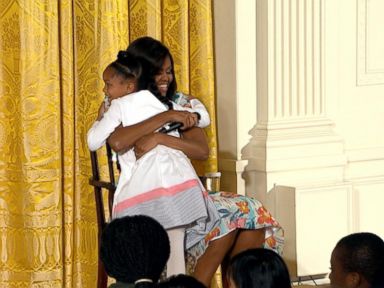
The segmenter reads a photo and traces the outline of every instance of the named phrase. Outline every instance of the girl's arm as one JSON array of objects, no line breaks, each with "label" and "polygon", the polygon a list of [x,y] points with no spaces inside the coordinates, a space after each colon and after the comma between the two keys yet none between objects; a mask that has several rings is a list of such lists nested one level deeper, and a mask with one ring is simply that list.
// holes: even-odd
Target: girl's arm
[{"label": "girl's arm", "polygon": [[119,126],[122,120],[121,117],[121,111],[120,107],[116,101],[113,101],[110,108],[106,112],[105,110],[104,103],[102,103],[99,109],[98,115],[97,119],[89,130],[87,134],[87,142],[88,146],[91,151],[95,151],[104,145],[105,145],[106,140],[115,129],[118,125]]},{"label": "girl's arm", "polygon": [[111,148],[117,152],[125,151],[131,149],[139,139],[147,135],[152,133],[167,123],[172,122],[181,122],[183,125],[182,129],[187,129],[196,125],[196,117],[192,113],[185,111],[181,111],[169,110],[158,114],[146,120],[131,126],[117,128],[111,135],[108,140],[108,142],[111,146]]},{"label": "girl's arm", "polygon": [[186,131],[182,132],[182,137],[180,138],[161,133],[151,133],[141,138],[136,142],[134,148],[137,159],[158,145],[162,145],[179,150],[180,150],[186,154],[188,158],[195,160],[206,160],[209,155],[209,148],[205,133],[203,129],[196,127],[194,127]]}]

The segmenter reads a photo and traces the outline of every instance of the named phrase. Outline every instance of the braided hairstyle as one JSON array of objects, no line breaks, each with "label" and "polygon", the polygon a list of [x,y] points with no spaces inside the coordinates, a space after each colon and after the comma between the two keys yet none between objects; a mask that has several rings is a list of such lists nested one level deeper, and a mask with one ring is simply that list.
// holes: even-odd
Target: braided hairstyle
[{"label": "braided hairstyle", "polygon": [[345,272],[356,272],[365,278],[372,288],[384,287],[384,241],[378,236],[372,233],[367,232],[357,233],[348,235],[339,240],[334,249],[338,249],[339,256],[338,258]]},{"label": "braided hairstyle", "polygon": [[[142,75],[139,80],[139,89],[148,89],[153,94],[162,102],[168,105],[172,110],[171,97],[176,93],[177,85],[176,78],[173,67],[174,67],[174,63],[172,55],[167,47],[159,41],[153,38],[147,36],[135,39],[127,48],[127,52],[128,52],[136,57],[140,62],[142,66]],[[172,69],[173,80],[168,87],[167,95],[164,98],[160,93],[155,82],[155,77],[161,70],[163,64],[167,56],[170,58]]]},{"label": "braided hairstyle", "polygon": [[170,253],[170,246],[168,236],[165,230],[157,221],[150,217],[142,215],[128,216],[115,219],[109,223],[102,233],[100,249],[100,257],[105,267],[107,274],[120,282],[129,283],[134,283],[138,280],[143,279],[150,279],[154,283],[143,282],[137,283],[134,287],[152,287],[159,279],[169,257]]},{"label": "braided hairstyle", "polygon": [[290,288],[291,284],[288,269],[283,259],[275,252],[271,250],[262,248],[256,248],[243,251],[232,258],[230,262],[230,266],[228,271],[228,275],[234,282],[238,288],[258,287],[271,288]]},{"label": "braided hairstyle", "polygon": [[117,75],[121,76],[124,79],[134,79],[138,80],[140,77],[142,72],[142,68],[140,62],[136,59],[134,55],[132,55],[126,51],[124,50],[118,52],[117,58],[115,61],[108,65],[108,67],[110,67],[114,69]]}]

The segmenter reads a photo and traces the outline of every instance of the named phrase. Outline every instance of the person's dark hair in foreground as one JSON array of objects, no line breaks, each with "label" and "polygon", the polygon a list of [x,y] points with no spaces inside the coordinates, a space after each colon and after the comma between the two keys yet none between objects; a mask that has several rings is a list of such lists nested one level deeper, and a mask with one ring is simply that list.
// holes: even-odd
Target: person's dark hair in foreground
[{"label": "person's dark hair in foreground", "polygon": [[207,287],[195,278],[191,276],[182,274],[178,274],[180,275],[173,276],[159,283],[158,287],[161,288],[205,288]]},{"label": "person's dark hair in foreground", "polygon": [[331,272],[329,276],[332,287],[341,287],[378,288],[384,287],[384,241],[378,236],[372,233],[364,232],[351,234],[340,239],[333,250],[331,258]]},{"label": "person's dark hair in foreground", "polygon": [[130,216],[115,219],[109,223],[103,232],[101,240],[100,253],[100,257],[105,267],[107,274],[117,280],[118,282],[135,284],[134,287],[152,287],[157,283],[170,255],[170,246],[168,236],[163,227],[155,219],[142,215]]},{"label": "person's dark hair in foreground", "polygon": [[262,248],[256,248],[247,250],[238,254],[231,259],[228,272],[228,282],[230,287],[243,288],[291,288],[291,283],[289,273],[286,265],[283,259],[275,252],[271,250]]}]

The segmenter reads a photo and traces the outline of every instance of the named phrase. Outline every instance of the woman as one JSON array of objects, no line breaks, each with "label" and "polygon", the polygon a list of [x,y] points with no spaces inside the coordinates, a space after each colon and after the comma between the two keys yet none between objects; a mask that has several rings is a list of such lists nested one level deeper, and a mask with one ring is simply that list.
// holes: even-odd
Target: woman
[{"label": "woman", "polygon": [[[282,230],[277,223],[258,201],[254,199],[230,193],[218,192],[209,195],[214,202],[221,217],[220,224],[207,234],[204,239],[187,250],[188,262],[195,277],[208,287],[216,270],[226,257],[231,258],[235,255],[247,249],[265,246],[281,252],[282,240],[277,234]],[[191,120],[192,115],[188,112],[169,110],[138,124],[117,129],[108,140],[114,150],[120,152],[134,147],[136,156],[140,157],[158,145],[163,145],[183,151],[190,159],[205,160],[209,154],[209,149],[204,131],[200,128],[195,127],[195,121]],[[161,42],[149,37],[143,37],[137,39],[130,44],[127,51],[139,58],[143,67],[142,77],[139,85],[141,89],[148,89],[161,100],[165,102],[171,101],[176,92],[177,87],[172,56],[167,48]],[[154,132],[168,122],[182,122],[182,137],[177,138],[164,134]]]},{"label": "woman", "polygon": [[331,287],[344,288],[350,287],[353,288],[375,288],[384,287],[384,241],[374,233],[364,233],[356,233],[343,237],[336,245],[332,253],[331,260],[331,272],[329,275]]}]

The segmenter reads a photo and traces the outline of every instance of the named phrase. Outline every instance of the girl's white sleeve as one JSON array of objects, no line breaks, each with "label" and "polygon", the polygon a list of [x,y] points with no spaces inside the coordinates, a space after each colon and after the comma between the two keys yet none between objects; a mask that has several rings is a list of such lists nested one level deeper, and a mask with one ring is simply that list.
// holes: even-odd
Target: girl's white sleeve
[{"label": "girl's white sleeve", "polygon": [[106,144],[106,140],[115,129],[117,127],[121,124],[122,120],[122,110],[116,101],[112,101],[110,108],[105,112],[101,120],[95,122],[89,130],[87,136],[87,140],[88,146],[91,151],[95,151],[101,147]]}]

